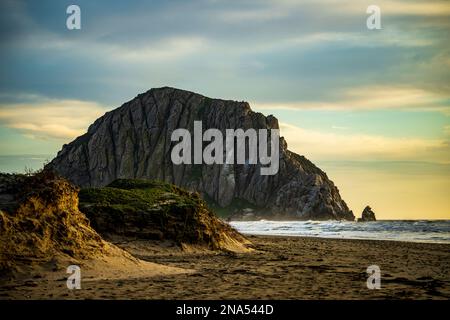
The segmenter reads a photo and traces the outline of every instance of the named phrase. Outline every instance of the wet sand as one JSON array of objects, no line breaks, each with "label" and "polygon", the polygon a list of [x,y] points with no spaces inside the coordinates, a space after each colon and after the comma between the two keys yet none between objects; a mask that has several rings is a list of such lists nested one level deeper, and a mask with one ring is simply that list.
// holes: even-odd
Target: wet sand
[{"label": "wet sand", "polygon": [[[0,299],[450,299],[450,245],[383,241],[326,239],[314,238],[249,236],[255,250],[247,253],[214,252],[187,247],[183,250],[167,242],[161,243],[115,239],[116,244],[142,260],[187,271],[147,276],[143,273],[135,274],[124,272],[122,277],[111,279],[98,279],[93,269],[82,274],[82,290],[67,290],[65,267],[53,272],[31,274],[28,278],[12,280],[0,285]],[[381,289],[368,290],[366,283],[367,277],[366,268],[371,265],[378,265],[381,270]]]}]

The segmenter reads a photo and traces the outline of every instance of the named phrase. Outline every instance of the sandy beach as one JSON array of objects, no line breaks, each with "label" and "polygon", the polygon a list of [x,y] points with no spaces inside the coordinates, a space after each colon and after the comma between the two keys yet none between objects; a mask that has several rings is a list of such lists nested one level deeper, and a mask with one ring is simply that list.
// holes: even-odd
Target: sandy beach
[{"label": "sandy beach", "polygon": [[[216,252],[186,247],[182,249],[170,242],[134,241],[127,239],[111,239],[117,245],[142,260],[161,266],[173,267],[164,272],[162,267],[159,273],[128,272],[123,268],[121,273],[109,278],[104,265],[82,265],[82,290],[69,290],[66,286],[67,275],[62,265],[55,271],[37,271],[29,276],[4,282],[0,288],[0,299],[450,299],[450,246],[445,244],[434,244],[381,241],[328,239],[314,238],[249,236],[254,248],[253,252],[239,253]],[[381,270],[381,289],[369,290],[366,285],[367,274],[365,269],[370,265],[378,265]]]}]

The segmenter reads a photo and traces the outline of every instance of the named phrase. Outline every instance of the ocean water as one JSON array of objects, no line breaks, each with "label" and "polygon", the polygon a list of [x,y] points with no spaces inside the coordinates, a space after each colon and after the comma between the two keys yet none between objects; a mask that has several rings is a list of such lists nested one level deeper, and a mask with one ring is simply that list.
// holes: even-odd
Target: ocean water
[{"label": "ocean water", "polygon": [[277,221],[261,220],[259,221],[231,221],[230,224],[243,234],[262,235],[276,235],[329,238],[387,240],[415,242],[440,243],[445,243],[450,244],[450,220],[382,220],[374,222],[366,222],[362,223],[343,221]]}]

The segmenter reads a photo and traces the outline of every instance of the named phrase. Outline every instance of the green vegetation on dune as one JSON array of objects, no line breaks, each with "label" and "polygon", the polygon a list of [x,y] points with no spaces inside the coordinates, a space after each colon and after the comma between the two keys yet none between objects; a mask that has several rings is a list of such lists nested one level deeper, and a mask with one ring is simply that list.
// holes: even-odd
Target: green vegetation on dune
[{"label": "green vegetation on dune", "polygon": [[222,248],[230,238],[241,240],[241,236],[232,228],[218,219],[212,211],[207,208],[206,204],[200,197],[198,193],[188,191],[171,184],[159,181],[120,179],[105,187],[97,188],[86,188],[81,190],[79,194],[80,204],[80,210],[86,214],[91,221],[93,227],[102,234],[107,235],[115,234],[125,236],[130,236],[143,239],[169,239],[181,243],[205,244],[214,249]]},{"label": "green vegetation on dune", "polygon": [[188,206],[194,206],[198,204],[198,199],[188,192],[173,185],[158,181],[121,179],[115,181],[106,187],[100,188],[86,188],[81,190],[79,194],[80,203],[89,203],[101,206],[106,206],[118,209],[146,210],[153,208],[164,201],[168,201],[179,207]]}]

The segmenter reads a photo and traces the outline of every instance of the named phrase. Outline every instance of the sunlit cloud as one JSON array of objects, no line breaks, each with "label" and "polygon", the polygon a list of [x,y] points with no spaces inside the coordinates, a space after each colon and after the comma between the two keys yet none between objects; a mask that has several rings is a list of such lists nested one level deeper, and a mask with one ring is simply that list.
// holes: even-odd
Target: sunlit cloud
[{"label": "sunlit cloud", "polygon": [[[200,52],[208,48],[208,40],[198,36],[174,37],[169,37],[148,42],[146,45],[141,45],[132,46],[122,43],[101,43],[93,39],[85,41],[72,40],[66,37],[44,33],[43,36],[37,39],[31,39],[26,43],[22,44],[24,50],[26,47],[42,50],[55,50],[63,52],[71,51],[74,55],[76,53],[81,56],[89,54],[109,61],[141,63],[146,61],[157,62],[174,60],[185,57],[191,54]],[[86,47],[89,47],[89,51],[86,51]]]},{"label": "sunlit cloud", "polygon": [[443,132],[444,130],[444,134],[449,135],[450,135],[450,125],[446,125],[448,126],[445,126]]},{"label": "sunlit cloud", "polygon": [[416,110],[425,111],[437,111],[446,114],[450,114],[450,106],[448,103],[448,96],[444,94],[427,91],[419,88],[375,86],[369,86],[365,87],[358,87],[346,90],[339,95],[341,96],[332,101],[310,101],[270,103],[258,102],[251,103],[256,110],[268,110],[285,109],[289,110],[312,109],[337,110],[357,110],[390,109]]},{"label": "sunlit cloud", "polygon": [[448,1],[432,1],[414,2],[409,0],[403,1],[397,1],[381,0],[377,2],[380,7],[383,11],[383,13],[395,15],[409,15],[432,16],[445,16],[450,15],[450,5]]},{"label": "sunlit cloud", "polygon": [[[172,60],[185,57],[192,54],[197,53],[207,48],[207,41],[199,37],[178,37],[174,38],[169,38],[141,48],[136,48],[132,49],[128,47],[120,46],[112,46],[108,58],[114,60],[127,60],[135,62],[162,60]],[[101,51],[107,48],[108,46],[105,48],[99,48]]]},{"label": "sunlit cloud", "polygon": [[388,46],[407,47],[417,47],[430,46],[437,43],[436,39],[431,38],[416,34],[408,34],[392,26],[390,28],[379,33],[367,34],[366,30],[351,32],[312,32],[294,37],[288,38],[282,41],[278,41],[275,45],[288,48],[290,47],[305,46],[308,48],[312,46],[324,45],[328,44],[331,45],[341,43],[353,47],[384,47]]},{"label": "sunlit cloud", "polygon": [[421,161],[430,161],[444,163],[450,163],[450,148],[449,141],[444,139],[406,138],[387,137],[380,135],[331,133],[314,130],[306,129],[286,123],[280,123],[281,134],[287,139],[289,149],[315,160],[333,159],[334,160],[398,160]]},{"label": "sunlit cloud", "polygon": [[350,128],[343,126],[336,126],[334,125],[330,128],[337,130],[347,130]]},{"label": "sunlit cloud", "polygon": [[86,132],[88,125],[94,120],[106,112],[105,108],[94,102],[74,100],[59,100],[53,99],[41,98],[33,103],[26,103],[4,104],[0,105],[0,123],[4,126],[18,130],[26,137],[34,139],[45,139],[68,140],[72,139]]},{"label": "sunlit cloud", "polygon": [[305,0],[301,1],[295,0],[272,0],[268,2],[274,7],[296,8],[308,5],[316,5],[329,10],[341,11],[355,13],[359,13],[369,5],[374,4],[381,8],[383,14],[392,15],[414,15],[441,16],[450,15],[450,6],[448,1],[442,0],[417,2],[409,0],[381,0],[373,1],[369,0],[354,2],[356,1],[328,0]]},{"label": "sunlit cloud", "polygon": [[218,14],[218,18],[223,21],[229,23],[243,22],[247,23],[252,22],[262,22],[279,19],[288,16],[289,14],[288,8],[284,7],[267,7],[265,8],[261,8],[242,10],[243,9],[230,10],[226,10]]}]

